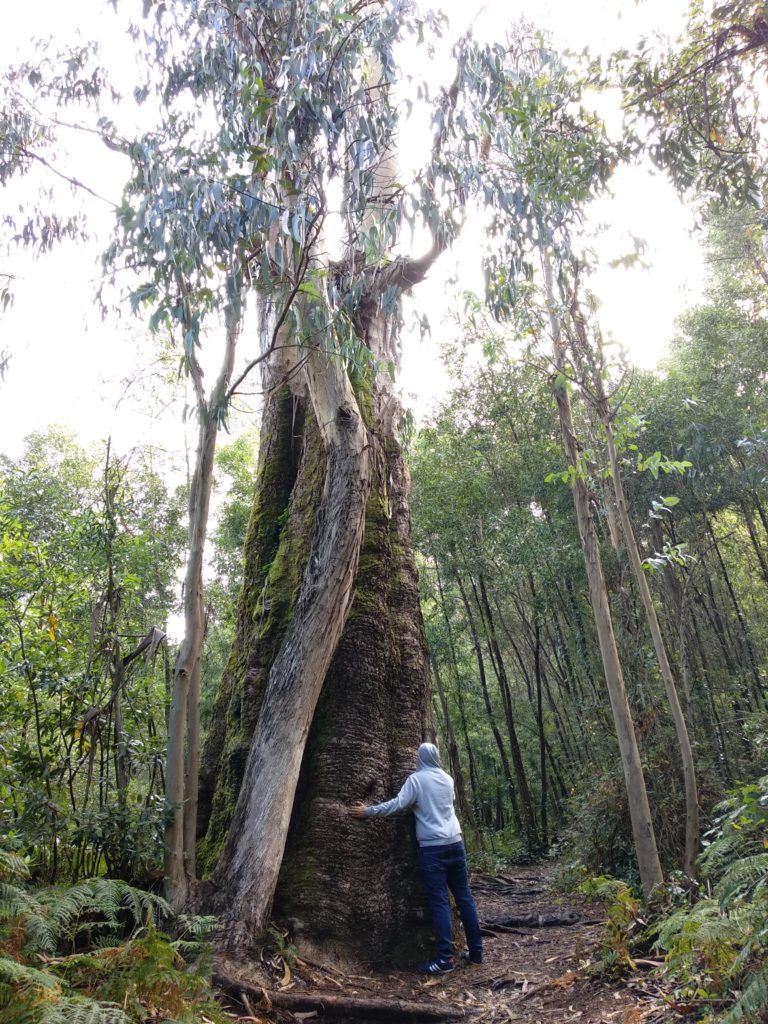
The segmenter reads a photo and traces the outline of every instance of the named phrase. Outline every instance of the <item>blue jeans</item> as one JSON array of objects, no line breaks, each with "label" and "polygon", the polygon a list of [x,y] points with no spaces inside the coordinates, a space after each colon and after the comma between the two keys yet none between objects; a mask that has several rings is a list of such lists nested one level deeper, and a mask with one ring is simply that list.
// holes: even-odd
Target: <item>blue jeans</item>
[{"label": "blue jeans", "polygon": [[463,842],[448,845],[419,847],[419,864],[422,881],[427,894],[437,941],[437,957],[442,959],[452,957],[452,924],[448,893],[449,888],[453,895],[465,932],[470,954],[474,957],[482,957],[482,940],[476,907],[469,886],[465,852]]}]

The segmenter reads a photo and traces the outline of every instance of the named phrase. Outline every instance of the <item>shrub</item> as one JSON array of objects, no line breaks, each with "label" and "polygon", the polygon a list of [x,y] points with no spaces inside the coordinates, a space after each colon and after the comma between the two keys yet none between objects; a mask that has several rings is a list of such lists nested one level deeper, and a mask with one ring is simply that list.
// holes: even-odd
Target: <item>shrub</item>
[{"label": "shrub", "polygon": [[227,1020],[213,999],[207,982],[205,948],[200,938],[212,919],[186,918],[176,920],[183,930],[175,941],[156,927],[157,916],[172,916],[163,898],[118,880],[90,878],[71,886],[33,888],[24,882],[28,875],[26,863],[18,856],[0,850],[0,1020],[23,1024],[139,1024],[150,1017],[183,1022]]},{"label": "shrub", "polygon": [[682,907],[659,923],[657,945],[666,952],[669,969],[677,981],[681,995],[706,1000],[732,998],[734,1002],[721,1018],[724,1024],[758,1021],[768,1015],[768,821],[768,775],[753,784],[741,787],[716,808],[718,816],[707,847],[700,860],[703,878],[708,884],[709,894],[690,907]]}]

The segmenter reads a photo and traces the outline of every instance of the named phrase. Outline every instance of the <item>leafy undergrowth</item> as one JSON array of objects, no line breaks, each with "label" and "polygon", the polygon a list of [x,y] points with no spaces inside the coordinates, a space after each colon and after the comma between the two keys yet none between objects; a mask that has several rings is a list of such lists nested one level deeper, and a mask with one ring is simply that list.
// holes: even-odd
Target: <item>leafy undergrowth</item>
[{"label": "leafy undergrowth", "polygon": [[606,973],[628,973],[654,962],[648,956],[662,955],[657,976],[662,979],[668,1004],[680,1017],[724,1024],[768,1022],[768,775],[755,783],[738,788],[716,810],[718,815],[699,863],[702,879],[698,885],[689,879],[672,877],[656,896],[648,916],[642,916],[639,903],[625,884],[610,878],[590,878],[579,864],[571,866],[561,879],[561,887],[605,906],[606,927],[592,964],[594,971]]},{"label": "leafy undergrowth", "polygon": [[171,917],[170,909],[162,898],[114,879],[89,879],[68,887],[34,888],[27,884],[27,865],[17,856],[0,851],[0,1022],[18,1024],[137,1024],[165,1021],[183,1024],[216,1024],[230,1019],[213,999],[208,980],[209,965],[203,935],[212,922],[204,918],[175,919],[182,935],[174,940],[157,927],[158,916]]},{"label": "leafy undergrowth", "polygon": [[[678,998],[700,1004],[706,1011],[708,1002],[714,1009],[704,1017],[730,1024],[768,1020],[768,775],[757,782],[741,787],[717,808],[719,815],[708,846],[700,859],[703,889],[696,902],[675,907],[657,925],[657,947],[666,953],[667,966],[678,987]],[[723,1001],[732,1004],[718,1014]]]}]

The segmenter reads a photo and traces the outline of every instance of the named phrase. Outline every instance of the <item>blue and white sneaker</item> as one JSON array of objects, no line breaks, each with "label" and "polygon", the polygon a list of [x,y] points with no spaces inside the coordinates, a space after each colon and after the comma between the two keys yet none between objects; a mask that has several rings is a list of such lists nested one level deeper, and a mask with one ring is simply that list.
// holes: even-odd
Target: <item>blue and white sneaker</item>
[{"label": "blue and white sneaker", "polygon": [[441,975],[450,973],[455,970],[456,965],[455,960],[452,958],[437,958],[427,963],[421,965],[416,969],[421,973],[431,976]]}]

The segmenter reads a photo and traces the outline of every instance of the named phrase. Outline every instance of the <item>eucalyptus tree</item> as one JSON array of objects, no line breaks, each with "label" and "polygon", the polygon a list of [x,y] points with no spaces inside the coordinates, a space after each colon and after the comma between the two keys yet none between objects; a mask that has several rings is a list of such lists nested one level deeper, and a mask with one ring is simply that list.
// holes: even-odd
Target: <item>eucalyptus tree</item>
[{"label": "eucalyptus tree", "polygon": [[[609,371],[604,359],[602,339],[598,326],[590,322],[582,307],[577,285],[575,283],[570,304],[570,315],[566,321],[572,355],[580,380],[580,387],[597,414],[603,432],[608,461],[606,472],[610,479],[612,493],[610,497],[615,503],[624,544],[629,557],[635,583],[641,599],[676,733],[681,758],[685,790],[686,823],[683,870],[691,878],[696,878],[700,845],[699,802],[694,755],[670,660],[633,527],[621,474],[619,449],[621,429],[616,422],[622,402],[613,409],[606,387]],[[667,458],[658,458],[653,462],[654,478],[658,476],[660,464],[668,472],[684,472],[691,464],[686,461],[672,461]],[[672,495],[656,503],[665,508],[673,507],[680,499]],[[628,397],[624,392],[622,401]]]},{"label": "eucalyptus tree", "polygon": [[765,200],[766,121],[762,93],[768,61],[768,24],[764,5],[756,0],[738,0],[711,6],[692,1],[687,22],[680,38],[668,46],[659,46],[657,39],[644,39],[635,51],[624,51],[613,56],[606,79],[597,61],[593,68],[601,80],[618,80],[623,90],[627,141],[635,152],[647,153],[657,165],[667,172],[680,190],[713,201],[762,206]]},{"label": "eucalyptus tree", "polygon": [[[96,131],[94,127],[70,123],[70,112],[75,111],[75,119],[85,106],[98,113],[99,99],[108,89],[108,75],[98,62],[97,48],[92,42],[57,50],[51,41],[39,44],[38,58],[8,67],[2,71],[2,97],[0,101],[0,188],[11,189],[22,183],[16,190],[17,200],[8,203],[0,228],[0,243],[9,255],[14,250],[24,249],[37,257],[49,252],[62,239],[83,240],[87,222],[82,210],[72,206],[54,186],[63,180],[74,194],[97,196],[90,185],[70,173],[62,156],[62,129]],[[0,312],[13,302],[15,274],[12,265],[0,266]]]},{"label": "eucalyptus tree", "polygon": [[[536,261],[543,281],[543,304],[533,304],[529,330],[552,343],[553,391],[558,411],[590,590],[590,595],[624,773],[636,852],[644,891],[648,897],[662,875],[641,760],[612,622],[609,599],[600,559],[599,544],[570,404],[566,343],[563,326],[568,314],[567,293],[558,296],[555,272],[561,285],[574,251],[574,235],[584,204],[603,187],[615,164],[625,153],[610,143],[599,120],[581,106],[582,85],[551,52],[521,44],[514,72],[503,80],[496,103],[486,104],[477,124],[487,132],[490,161],[484,186],[495,210],[489,229],[497,244],[490,262],[489,292],[495,313],[508,316],[521,277],[534,275]],[[514,45],[503,59],[513,59]]]},{"label": "eucalyptus tree", "polygon": [[[141,269],[145,281],[134,293],[135,306],[153,305],[152,325],[177,336],[190,371],[217,313],[228,338],[238,330],[249,350],[244,368],[223,373],[200,421],[218,424],[249,373],[258,365],[265,397],[255,503],[246,543],[245,582],[234,649],[213,707],[201,775],[200,864],[213,875],[200,899],[221,912],[229,945],[243,949],[260,935],[281,876],[278,904],[311,934],[331,934],[352,946],[364,936],[372,951],[390,946],[410,913],[407,878],[412,859],[399,824],[361,841],[339,801],[372,795],[399,782],[419,741],[431,734],[428,674],[409,537],[405,475],[395,434],[399,411],[390,380],[398,360],[398,296],[422,279],[458,229],[456,172],[441,156],[446,112],[458,101],[455,91],[438,94],[434,148],[416,183],[400,183],[396,166],[395,42],[408,32],[429,31],[409,3],[275,2],[177,4],[173,57],[158,32],[156,62],[165,68],[163,126],[128,148],[135,170],[120,213],[121,233],[110,256]],[[416,259],[391,254],[404,218],[423,218],[431,235],[427,253]],[[363,869],[375,857],[390,866],[386,908]],[[172,885],[180,903],[188,886],[178,867],[192,852],[175,844]],[[342,242],[337,259],[330,258],[328,223],[330,213],[340,214]],[[343,198],[335,211],[329,197],[336,188]],[[169,794],[179,816],[178,789]]]},{"label": "eucalyptus tree", "polygon": [[[177,908],[184,906],[195,871],[195,843],[200,735],[200,663],[204,634],[203,566],[218,432],[227,415],[249,273],[241,248],[251,231],[251,215],[256,200],[219,208],[225,186],[209,178],[219,173],[230,188],[243,188],[242,176],[231,168],[232,153],[202,132],[200,108],[179,116],[173,110],[180,86],[173,81],[166,84],[163,119],[154,132],[133,143],[119,143],[131,160],[131,174],[117,213],[117,234],[104,256],[105,269],[113,275],[128,269],[141,276],[129,296],[135,312],[151,308],[150,327],[153,332],[169,334],[178,344],[181,364],[192,382],[198,426],[196,450],[188,491],[188,550],[183,589],[184,635],[174,664],[173,691],[169,716],[166,797],[171,809],[166,834],[166,884],[169,900]],[[208,394],[200,351],[204,337],[210,350],[218,331],[222,335],[219,369]]]}]

